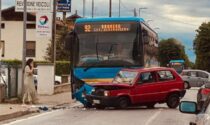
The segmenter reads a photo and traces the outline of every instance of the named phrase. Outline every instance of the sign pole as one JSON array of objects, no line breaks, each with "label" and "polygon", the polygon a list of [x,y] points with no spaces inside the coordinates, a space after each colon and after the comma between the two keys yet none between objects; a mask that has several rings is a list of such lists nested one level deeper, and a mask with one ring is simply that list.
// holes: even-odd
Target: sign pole
[{"label": "sign pole", "polygon": [[22,93],[23,95],[24,83],[24,70],[26,62],[26,30],[27,16],[27,0],[24,0],[24,5],[23,20],[23,45],[22,60]]},{"label": "sign pole", "polygon": [[[1,12],[2,7],[1,9],[2,4],[2,0],[0,0],[0,43],[0,45],[2,40],[1,39],[2,39],[1,34],[2,36],[1,32],[2,28],[2,10]],[[3,44],[1,50],[2,48],[2,55],[3,53]],[[3,56],[1,55],[0,55],[1,58]]]},{"label": "sign pole", "polygon": [[52,0],[54,1],[53,4],[53,15],[52,30],[52,51],[53,49],[52,54],[52,62],[54,66],[54,78],[53,76],[55,82],[55,76],[56,62],[56,10],[57,0]]}]

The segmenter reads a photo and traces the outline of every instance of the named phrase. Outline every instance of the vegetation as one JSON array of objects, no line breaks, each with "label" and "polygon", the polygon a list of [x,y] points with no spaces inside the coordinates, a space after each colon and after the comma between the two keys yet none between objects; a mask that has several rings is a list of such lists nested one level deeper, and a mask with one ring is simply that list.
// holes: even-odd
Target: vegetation
[{"label": "vegetation", "polygon": [[[63,61],[69,61],[70,56],[70,52],[65,50],[64,48],[64,44],[65,38],[68,33],[68,28],[65,26],[62,27],[58,29],[57,28],[56,35],[56,60]],[[49,61],[53,60],[52,59],[52,44],[49,44],[47,49],[45,59]]]},{"label": "vegetation", "polygon": [[210,22],[206,23],[201,24],[201,26],[196,30],[197,34],[195,39],[194,42],[194,47],[196,55],[196,62],[195,64],[196,68],[208,71],[209,73],[210,71]]},{"label": "vegetation", "polygon": [[[70,62],[68,61],[56,61],[56,63],[55,74],[58,75],[69,74],[70,72]],[[18,60],[3,60],[0,62],[6,65],[17,67],[21,67],[22,61]],[[51,62],[47,61],[36,61],[34,62],[36,67],[38,65],[41,64],[52,64]]]},{"label": "vegetation", "polygon": [[159,60],[161,66],[167,66],[168,63],[169,65],[169,61],[172,60],[176,60],[181,59],[185,60],[185,66],[188,67],[192,64],[190,62],[189,60],[187,55],[186,55],[184,46],[177,40],[173,38],[169,38],[171,39],[165,39],[167,40],[164,39],[160,41],[159,46],[159,50],[158,54]]}]

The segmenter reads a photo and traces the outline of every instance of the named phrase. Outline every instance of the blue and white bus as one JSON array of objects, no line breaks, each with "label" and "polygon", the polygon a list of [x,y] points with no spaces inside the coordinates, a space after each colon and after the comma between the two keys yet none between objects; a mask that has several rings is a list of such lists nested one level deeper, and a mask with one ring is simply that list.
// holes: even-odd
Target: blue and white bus
[{"label": "blue and white bus", "polygon": [[66,40],[66,44],[67,48],[71,51],[71,56],[70,60],[71,64],[71,78],[72,92],[74,93],[83,83],[92,84],[100,82],[111,82],[113,78],[122,68],[143,67],[150,67],[159,65],[157,58],[158,48],[158,37],[157,33],[148,26],[142,18],[130,17],[132,18],[85,18],[77,19],[75,23],[75,27],[73,31],[67,36]]}]

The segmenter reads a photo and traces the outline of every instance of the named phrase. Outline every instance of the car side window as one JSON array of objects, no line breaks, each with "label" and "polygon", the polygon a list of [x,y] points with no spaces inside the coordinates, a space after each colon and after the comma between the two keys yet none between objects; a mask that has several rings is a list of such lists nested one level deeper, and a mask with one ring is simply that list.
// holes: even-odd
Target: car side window
[{"label": "car side window", "polygon": [[142,73],[140,74],[139,83],[151,83],[156,81],[155,74],[155,72],[144,72],[146,73]]},{"label": "car side window", "polygon": [[197,77],[197,72],[195,71],[191,71],[190,74],[191,77]]},{"label": "car side window", "polygon": [[198,77],[204,78],[208,78],[208,74],[207,74],[203,72],[198,72]]},{"label": "car side window", "polygon": [[175,78],[172,73],[173,72],[169,71],[165,70],[167,71],[158,71],[157,73],[159,81],[167,81],[175,79]]}]

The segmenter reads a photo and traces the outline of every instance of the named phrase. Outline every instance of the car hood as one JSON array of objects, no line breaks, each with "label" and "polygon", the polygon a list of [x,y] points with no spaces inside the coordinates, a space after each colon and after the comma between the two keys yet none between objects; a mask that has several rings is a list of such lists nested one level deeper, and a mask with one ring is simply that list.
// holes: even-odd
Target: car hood
[{"label": "car hood", "polygon": [[128,84],[124,83],[125,84],[121,83],[119,84],[117,83],[99,83],[91,85],[96,88],[100,88],[108,90],[121,89],[131,88],[133,85]]}]

